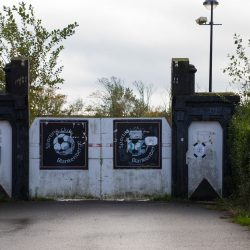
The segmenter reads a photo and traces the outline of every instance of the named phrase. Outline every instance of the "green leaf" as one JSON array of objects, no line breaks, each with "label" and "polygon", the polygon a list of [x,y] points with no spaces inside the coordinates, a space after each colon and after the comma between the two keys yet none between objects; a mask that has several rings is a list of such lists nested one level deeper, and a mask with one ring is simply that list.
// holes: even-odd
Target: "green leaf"
[{"label": "green leaf", "polygon": [[[64,79],[60,78],[63,67],[57,67],[57,60],[63,47],[60,42],[73,34],[74,29],[78,26],[77,23],[69,24],[66,28],[54,30],[49,33],[44,26],[43,28],[41,19],[36,19],[34,15],[34,9],[31,4],[27,10],[26,5],[24,2],[19,2],[18,7],[14,6],[11,8],[3,6],[4,13],[0,13],[0,45],[1,51],[0,64],[5,66],[5,62],[9,62],[13,56],[22,56],[29,57],[30,67],[30,113],[33,120],[36,115],[40,115],[46,111],[41,111],[45,101],[52,101],[52,99],[45,95],[43,91],[49,90],[54,99],[57,100],[57,94],[53,92],[57,89],[59,85],[63,83]],[[57,52],[54,55],[49,52],[52,50]],[[18,23],[14,20],[18,20],[21,19],[22,23]],[[61,108],[57,113],[64,112]],[[53,104],[60,107],[57,102]]]}]

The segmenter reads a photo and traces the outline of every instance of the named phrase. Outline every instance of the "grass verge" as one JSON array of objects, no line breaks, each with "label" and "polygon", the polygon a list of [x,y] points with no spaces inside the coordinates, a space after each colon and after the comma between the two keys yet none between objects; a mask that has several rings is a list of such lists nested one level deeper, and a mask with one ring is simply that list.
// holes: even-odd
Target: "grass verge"
[{"label": "grass verge", "polygon": [[230,199],[217,199],[216,202],[216,204],[212,206],[207,206],[206,209],[213,210],[217,210],[224,211],[228,214],[226,215],[231,218],[231,221],[237,223],[238,225],[245,226],[250,230],[250,208],[248,207],[244,207],[238,202],[234,200]]},{"label": "grass verge", "polygon": [[241,211],[239,215],[233,218],[232,221],[238,224],[239,225],[243,226],[247,226],[250,231],[250,213],[247,213],[243,211]]}]

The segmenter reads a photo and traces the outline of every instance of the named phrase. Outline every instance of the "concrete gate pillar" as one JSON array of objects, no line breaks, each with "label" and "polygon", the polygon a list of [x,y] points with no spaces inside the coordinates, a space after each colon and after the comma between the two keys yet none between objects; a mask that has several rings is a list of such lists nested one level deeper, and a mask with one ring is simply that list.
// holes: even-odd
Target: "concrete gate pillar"
[{"label": "concrete gate pillar", "polygon": [[[202,200],[208,200],[219,196],[224,197],[228,196],[228,189],[224,178],[230,174],[230,167],[228,159],[228,147],[227,143],[228,137],[228,124],[235,110],[235,105],[240,101],[240,97],[230,93],[195,93],[195,67],[189,63],[189,59],[185,58],[173,58],[171,64],[172,73],[171,77],[172,97],[172,181],[173,185],[172,192],[173,197],[180,198],[188,198]],[[189,129],[192,122],[201,121],[197,123],[190,130],[192,134],[189,135]],[[222,140],[215,140],[219,130],[222,135]],[[216,160],[220,164],[222,169],[215,170]],[[212,146],[213,142],[221,144],[222,149],[218,146]],[[208,147],[210,148],[209,154],[207,153]],[[201,182],[196,182],[198,178]],[[217,130],[213,127],[217,126]]]},{"label": "concrete gate pillar", "polygon": [[[4,189],[4,185],[0,185],[0,192],[3,194],[19,200],[28,199],[29,195],[29,182],[28,178],[29,174],[29,105],[29,62],[28,58],[12,58],[11,63],[6,64],[5,69],[4,67],[6,82],[6,92],[0,92],[0,121],[7,121],[10,125],[12,134],[9,140],[12,145],[11,159],[10,163],[4,165],[0,165],[0,172],[3,171],[3,168],[7,168],[9,173],[12,175],[7,184],[12,187],[8,189],[8,193]],[[4,181],[0,179],[0,183],[6,181],[6,177]],[[4,144],[0,147],[5,148]],[[0,132],[4,134],[5,130]],[[4,158],[6,155],[2,155]]]}]

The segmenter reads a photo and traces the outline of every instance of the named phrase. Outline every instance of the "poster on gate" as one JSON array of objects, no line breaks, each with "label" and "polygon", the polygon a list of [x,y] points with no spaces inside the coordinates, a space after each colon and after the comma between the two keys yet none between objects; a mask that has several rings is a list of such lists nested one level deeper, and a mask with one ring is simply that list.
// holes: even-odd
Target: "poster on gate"
[{"label": "poster on gate", "polygon": [[87,145],[88,137],[88,121],[76,120],[72,121],[64,121],[66,120],[59,121],[45,120],[41,120],[40,125],[40,134],[41,156],[41,169],[89,169],[87,164],[88,160],[88,149]]},{"label": "poster on gate", "polygon": [[136,169],[140,168],[149,169],[161,169],[161,144],[162,146],[161,137],[161,120],[135,120],[129,119],[127,120],[114,120],[114,145],[113,152],[114,168],[117,169],[125,168],[126,169]]}]

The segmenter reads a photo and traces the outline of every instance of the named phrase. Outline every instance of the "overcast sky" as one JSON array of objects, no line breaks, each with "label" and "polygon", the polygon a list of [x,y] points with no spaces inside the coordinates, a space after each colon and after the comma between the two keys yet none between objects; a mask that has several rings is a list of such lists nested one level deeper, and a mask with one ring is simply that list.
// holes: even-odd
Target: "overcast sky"
[{"label": "overcast sky", "polygon": [[[65,80],[60,92],[68,95],[68,100],[72,101],[80,96],[85,101],[89,101],[88,96],[100,87],[96,82],[98,78],[114,76],[126,79],[126,83],[131,87],[133,81],[140,80],[148,84],[152,83],[158,88],[151,101],[154,106],[162,104],[161,95],[165,86],[170,86],[171,68],[171,58],[189,58],[190,63],[197,67],[196,82],[202,91],[208,91],[209,79],[209,60],[210,26],[198,26],[195,21],[199,16],[206,16],[210,22],[210,11],[203,6],[204,0],[80,0],[67,1],[63,0],[30,0],[25,2],[33,5],[36,18],[42,19],[42,25],[50,31],[54,29],[66,27],[70,23],[76,22],[80,25],[76,29],[76,34],[69,38],[63,43],[65,50],[61,53],[59,65],[64,65],[64,69],[61,75]],[[241,35],[246,47],[250,38],[249,26],[250,22],[249,8],[250,4],[249,0],[221,0],[218,7],[214,11],[214,22],[223,26],[214,26],[213,73],[213,91],[222,92],[229,89],[230,78],[221,70],[229,64],[228,54],[234,54],[236,48],[233,38],[234,33]],[[20,2],[16,0],[3,0],[5,6],[11,6]]]}]

